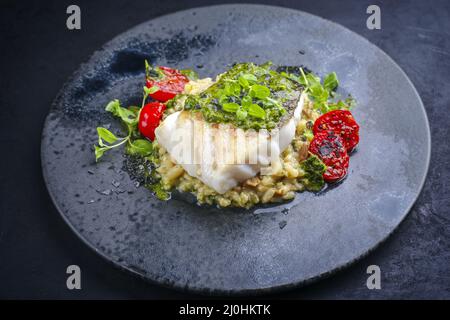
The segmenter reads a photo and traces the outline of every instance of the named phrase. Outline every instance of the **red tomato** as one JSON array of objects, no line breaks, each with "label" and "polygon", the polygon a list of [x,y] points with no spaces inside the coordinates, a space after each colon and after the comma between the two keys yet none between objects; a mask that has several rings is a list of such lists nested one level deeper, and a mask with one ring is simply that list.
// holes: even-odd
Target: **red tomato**
[{"label": "red tomato", "polygon": [[149,88],[156,85],[159,89],[159,90],[149,95],[154,99],[163,102],[165,102],[173,98],[178,94],[182,93],[184,89],[185,85],[189,80],[185,75],[181,74],[178,70],[166,67],[156,67],[164,74],[159,78],[150,77],[146,79],[146,86]]},{"label": "red tomato", "polygon": [[310,144],[309,149],[310,152],[316,155],[327,165],[327,169],[323,176],[326,182],[335,182],[342,179],[346,176],[349,165],[349,156],[341,136],[330,130],[331,131],[323,131],[316,134]]},{"label": "red tomato", "polygon": [[142,135],[147,138],[153,141],[155,137],[155,130],[158,126],[163,113],[166,107],[165,105],[159,102],[152,102],[145,105],[142,109],[140,113],[138,125],[139,130]]},{"label": "red tomato", "polygon": [[325,113],[321,116],[314,122],[313,132],[316,136],[317,133],[331,130],[338,134],[342,137],[343,141],[348,153],[349,153],[355,148],[359,141],[359,125],[357,124],[350,111],[344,110],[336,110]]}]

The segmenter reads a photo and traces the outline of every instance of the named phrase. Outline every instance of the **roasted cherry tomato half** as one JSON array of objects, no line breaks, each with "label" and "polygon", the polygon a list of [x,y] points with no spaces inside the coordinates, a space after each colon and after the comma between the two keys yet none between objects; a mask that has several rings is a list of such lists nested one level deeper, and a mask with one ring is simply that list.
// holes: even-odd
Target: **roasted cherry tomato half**
[{"label": "roasted cherry tomato half", "polygon": [[335,110],[326,113],[319,117],[314,123],[313,132],[315,135],[320,132],[325,132],[331,130],[338,134],[342,137],[343,141],[348,153],[349,153],[355,148],[359,141],[359,127],[350,111],[344,110]]},{"label": "roasted cherry tomato half", "polygon": [[142,109],[140,113],[138,125],[139,130],[142,135],[147,138],[153,141],[155,137],[155,130],[158,126],[160,122],[163,113],[165,109],[165,105],[159,102],[152,102],[145,105]]},{"label": "roasted cherry tomato half", "polygon": [[327,165],[327,169],[323,176],[326,182],[335,182],[344,178],[347,173],[349,165],[349,156],[341,136],[330,129],[329,131],[318,132],[314,137],[310,144],[309,149],[310,152],[316,155]]},{"label": "roasted cherry tomato half", "polygon": [[165,102],[173,98],[178,94],[182,93],[186,84],[190,81],[185,75],[181,74],[178,70],[166,67],[156,67],[158,72],[154,71],[147,77],[146,82],[146,86],[150,88],[157,85],[158,90],[149,95],[154,99],[163,102]]}]

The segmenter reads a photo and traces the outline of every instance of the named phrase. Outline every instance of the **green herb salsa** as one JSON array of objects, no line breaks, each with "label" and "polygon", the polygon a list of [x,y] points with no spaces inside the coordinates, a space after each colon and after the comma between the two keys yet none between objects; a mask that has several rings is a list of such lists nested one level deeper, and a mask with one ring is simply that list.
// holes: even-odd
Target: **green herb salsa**
[{"label": "green herb salsa", "polygon": [[183,108],[192,112],[200,112],[206,121],[212,123],[230,123],[240,128],[247,129],[274,129],[291,110],[288,106],[296,105],[303,87],[296,81],[283,74],[271,69],[271,62],[260,65],[249,63],[242,63],[236,64],[226,72],[220,75],[215,83],[199,95],[188,95]]}]

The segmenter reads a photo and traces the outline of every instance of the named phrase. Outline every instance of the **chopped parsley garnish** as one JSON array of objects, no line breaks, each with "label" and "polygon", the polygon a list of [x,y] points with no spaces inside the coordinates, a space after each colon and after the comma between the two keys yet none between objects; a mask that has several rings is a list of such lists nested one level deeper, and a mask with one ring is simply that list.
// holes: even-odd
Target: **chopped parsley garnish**
[{"label": "chopped parsley garnish", "polygon": [[252,63],[240,63],[234,65],[231,69],[219,76],[218,81],[199,95],[189,95],[185,102],[184,108],[193,112],[201,112],[207,122],[216,123],[231,123],[243,129],[274,129],[287,111],[284,106],[285,103],[298,99],[301,87],[297,82],[271,69],[271,63],[256,65]]},{"label": "chopped parsley garnish", "polygon": [[325,184],[323,174],[326,170],[326,166],[317,156],[310,154],[310,156],[300,164],[301,169],[306,173],[301,179],[301,181],[307,190],[316,192],[321,190]]}]

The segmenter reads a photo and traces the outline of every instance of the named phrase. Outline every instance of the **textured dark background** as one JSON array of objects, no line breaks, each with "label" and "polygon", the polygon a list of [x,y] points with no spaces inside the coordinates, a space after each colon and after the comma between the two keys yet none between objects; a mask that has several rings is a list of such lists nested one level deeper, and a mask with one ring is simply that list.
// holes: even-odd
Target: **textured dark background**
[{"label": "textured dark background", "polygon": [[[160,15],[192,7],[229,2],[225,1],[76,1],[0,1],[0,91],[0,141],[1,145],[0,168],[0,298],[195,298],[195,296],[148,284],[116,269],[98,256],[82,243],[62,220],[49,198],[42,177],[40,163],[40,137],[43,123],[52,100],[70,74],[98,48],[116,35],[139,23]],[[341,24],[365,37],[385,51],[400,65],[412,80],[420,94],[427,110],[432,131],[432,156],[429,175],[423,191],[412,211],[393,236],[371,255],[349,268],[330,278],[306,287],[277,295],[271,298],[450,298],[450,74],[450,3],[446,1],[359,1],[291,0],[287,1],[257,1],[263,3],[295,8],[321,16]],[[80,5],[82,13],[82,31],[69,31],[66,27],[66,7],[71,4]],[[66,266],[76,264],[82,268],[82,290],[66,290]],[[366,7],[372,3],[381,6],[382,29],[371,31],[366,28]],[[367,278],[366,267],[372,264],[380,265],[382,273],[382,290],[368,290],[365,284]]]}]

